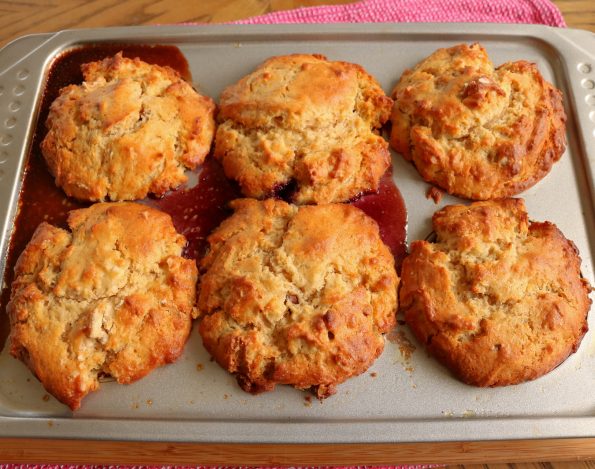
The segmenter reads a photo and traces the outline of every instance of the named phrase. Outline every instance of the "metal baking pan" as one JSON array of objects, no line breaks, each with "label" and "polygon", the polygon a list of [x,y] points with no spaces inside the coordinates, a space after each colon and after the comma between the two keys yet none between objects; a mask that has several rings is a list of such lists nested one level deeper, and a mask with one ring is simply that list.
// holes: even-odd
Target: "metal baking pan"
[{"label": "metal baking pan", "polygon": [[[6,346],[0,356],[0,436],[245,443],[324,443],[409,442],[587,437],[595,437],[595,315],[590,312],[590,329],[577,352],[547,376],[518,386],[482,389],[461,384],[423,350],[402,326],[406,339],[388,341],[383,354],[367,372],[339,386],[338,394],[322,402],[305,400],[305,393],[280,385],[274,392],[252,397],[239,389],[234,378],[210,360],[195,329],[183,355],[177,363],[159,369],[137,383],[126,386],[108,382],[85,399],[80,410],[73,413],[53,399],[44,399],[45,391],[23,364],[9,356]],[[468,24],[350,24],[344,25],[212,26],[167,26],[76,30],[22,37],[0,51],[0,267],[3,271],[17,204],[21,178],[48,67],[55,55],[74,46],[104,42],[177,45],[188,59],[195,86],[216,99],[224,87],[240,78],[269,56],[296,52],[321,53],[332,59],[359,63],[377,78],[389,93],[403,71],[438,48],[477,40],[486,47],[495,64],[520,59],[536,62],[544,76],[563,91],[568,115],[568,149],[546,178],[523,194],[531,219],[553,221],[581,252],[583,275],[594,285],[595,219],[595,34],[584,31],[522,25]],[[409,163],[393,153],[394,178],[404,197],[409,212],[408,241],[425,237],[430,230],[430,215],[441,206],[462,201],[446,195],[438,205],[424,196],[428,187]],[[405,348],[407,338],[415,348],[410,357]]]}]

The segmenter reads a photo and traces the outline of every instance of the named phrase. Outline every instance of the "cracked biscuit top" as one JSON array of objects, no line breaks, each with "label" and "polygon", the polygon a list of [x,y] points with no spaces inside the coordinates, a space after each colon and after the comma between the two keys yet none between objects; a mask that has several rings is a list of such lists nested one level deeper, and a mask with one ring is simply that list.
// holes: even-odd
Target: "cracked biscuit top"
[{"label": "cracked biscuit top", "polygon": [[451,194],[477,200],[507,197],[520,193],[542,179],[565,150],[565,116],[561,92],[543,79],[535,64],[524,61],[508,62],[495,69],[482,46],[461,44],[447,49],[440,49],[403,74],[391,95],[395,101],[392,114],[391,146],[407,159],[413,162],[423,179],[444,189]]},{"label": "cracked biscuit top", "polygon": [[398,278],[394,266],[394,259],[380,238],[376,223],[361,211],[351,205],[335,204],[297,207],[274,199],[262,201],[243,199],[232,202],[235,213],[209,236],[210,249],[202,263],[203,274],[199,290],[200,333],[206,348],[221,366],[236,375],[239,384],[246,391],[254,393],[272,390],[276,384],[288,384],[300,389],[311,388],[321,399],[333,393],[337,384],[365,371],[380,354],[384,346],[383,334],[393,328],[396,318]]},{"label": "cracked biscuit top", "polygon": [[98,377],[111,374],[119,383],[129,383],[141,378],[160,365],[172,362],[180,356],[188,336],[195,311],[197,269],[194,261],[180,257],[186,239],[175,231],[169,215],[143,205],[132,203],[99,203],[88,208],[71,211],[68,219],[69,231],[44,223],[40,225],[16,263],[10,302],[7,307],[11,325],[10,353],[28,365],[49,392],[73,409],[77,409],[85,395],[99,387]]},{"label": "cracked biscuit top", "polygon": [[591,302],[589,298],[590,286],[581,276],[579,255],[573,243],[565,238],[555,225],[548,222],[529,222],[523,201],[519,199],[504,199],[496,201],[477,202],[468,206],[458,205],[448,206],[433,215],[433,225],[437,238],[437,242],[416,241],[412,243],[410,254],[404,261],[401,274],[400,304],[407,322],[420,342],[426,345],[429,351],[466,383],[481,386],[498,386],[514,384],[537,378],[553,369],[577,349],[587,329],[587,316]]},{"label": "cracked biscuit top", "polygon": [[215,105],[211,99],[200,95],[171,68],[148,64],[138,59],[126,59],[121,53],[101,61],[82,65],[84,81],[81,85],[71,85],[62,89],[58,98],[52,103],[46,123],[48,132],[41,145],[43,155],[56,182],[69,196],[89,201],[142,199],[150,193],[160,195],[186,182],[185,168],[191,169],[202,163],[210,149],[215,127],[214,116]]},{"label": "cracked biscuit top", "polygon": [[361,66],[349,63],[328,61],[324,56],[297,54],[270,58],[254,71],[223,91],[220,100],[219,126],[216,134],[215,157],[222,162],[226,175],[239,183],[245,196],[262,199],[287,186],[292,190],[291,200],[299,204],[339,202],[351,199],[363,193],[377,190],[380,178],[390,165],[390,155],[387,142],[376,132],[388,119],[392,103],[375,80]]}]

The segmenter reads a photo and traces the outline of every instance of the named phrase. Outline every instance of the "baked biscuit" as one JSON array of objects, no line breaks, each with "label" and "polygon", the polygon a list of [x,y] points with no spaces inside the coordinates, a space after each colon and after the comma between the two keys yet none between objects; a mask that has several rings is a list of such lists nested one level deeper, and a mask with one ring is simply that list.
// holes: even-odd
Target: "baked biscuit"
[{"label": "baked biscuit", "polygon": [[200,331],[205,347],[222,367],[235,374],[239,385],[247,392],[256,393],[272,390],[276,384],[289,384],[300,389],[312,388],[320,399],[333,394],[337,384],[365,371],[380,354],[384,346],[383,334],[395,325],[398,279],[391,254],[380,238],[376,223],[354,206],[338,204],[299,207],[274,199],[264,200],[242,199],[231,202],[235,213],[209,236],[210,249],[202,263],[203,274],[199,291]]},{"label": "baked biscuit", "polygon": [[387,142],[375,132],[388,119],[392,103],[375,80],[361,66],[344,62],[331,62],[321,55],[290,55],[270,58],[249,75],[224,90],[220,98],[219,125],[216,136],[214,156],[222,162],[226,175],[239,183],[244,195],[255,198],[264,198],[287,186],[292,190],[291,200],[297,204],[339,202],[349,200],[365,192],[377,190],[380,178],[391,164]]},{"label": "baked biscuit", "polygon": [[196,262],[180,257],[186,239],[175,231],[169,215],[143,205],[131,203],[100,203],[87,208],[70,212],[68,221],[71,232],[42,222],[17,262],[10,301],[7,307],[11,325],[10,340],[10,354],[26,363],[50,393],[73,409],[77,409],[85,395],[99,387],[98,377],[111,374],[119,383],[130,383],[141,378],[160,365],[175,361],[182,352],[191,327],[191,318],[196,315],[195,303],[197,272]]},{"label": "baked biscuit", "polygon": [[504,199],[463,205],[448,206],[433,215],[433,225],[437,238],[437,242],[416,241],[412,243],[410,255],[403,262],[400,302],[406,321],[417,337],[437,359],[448,367],[464,382],[479,386],[498,386],[514,384],[539,377],[556,367],[577,349],[587,329],[587,316],[591,302],[589,298],[590,286],[581,276],[579,255],[575,246],[550,222],[529,222],[522,199]]},{"label": "baked biscuit", "polygon": [[395,101],[392,114],[391,146],[407,159],[413,162],[423,179],[444,189],[451,194],[477,200],[506,197],[517,194],[532,186],[546,175],[565,150],[565,116],[561,92],[543,79],[535,64],[524,61],[506,63],[495,69],[482,46],[462,44],[451,48],[438,50],[403,75],[391,94]]},{"label": "baked biscuit", "polygon": [[138,59],[124,58],[120,52],[113,57],[82,65],[84,81],[81,85],[71,85],[62,89],[58,98],[52,103],[46,123],[48,132],[41,145],[43,154],[56,183],[68,195],[82,200],[99,201],[109,199],[113,201],[141,199],[150,193],[161,195],[187,181],[184,168],[192,169],[201,163],[209,152],[215,129],[214,115],[215,105],[211,99],[200,95],[171,68],[148,64]]}]

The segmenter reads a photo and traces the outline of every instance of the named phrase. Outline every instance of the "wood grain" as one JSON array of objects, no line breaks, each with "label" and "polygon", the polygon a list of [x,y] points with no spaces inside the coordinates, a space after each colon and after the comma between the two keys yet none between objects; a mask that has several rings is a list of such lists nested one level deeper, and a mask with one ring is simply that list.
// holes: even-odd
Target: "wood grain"
[{"label": "wood grain", "polygon": [[44,1],[40,0],[12,1],[1,0],[0,5],[0,45],[25,34],[56,31],[61,29],[158,24],[167,24],[188,22],[211,23],[227,22],[251,16],[303,6],[310,6],[322,4],[336,4],[349,2],[334,0],[319,1],[315,0],[304,1],[282,0],[206,0],[185,2],[177,0],[130,0],[124,2],[120,0],[54,0]]},{"label": "wood grain", "polygon": [[83,464],[165,465],[175,463],[179,465],[238,465],[247,466],[262,465],[266,466],[293,465],[307,466],[314,465],[382,465],[432,463],[450,464],[495,462],[496,463],[569,460],[576,468],[580,459],[595,458],[595,439],[559,439],[545,440],[439,443],[320,445],[280,445],[165,443],[55,440],[5,439],[0,441],[0,462]]},{"label": "wood grain", "polygon": [[569,27],[589,30],[595,33],[595,1],[591,0],[555,0],[554,2],[561,11],[566,22]]},{"label": "wood grain", "polygon": [[[577,462],[581,460],[595,459],[595,439],[574,439],[416,444],[324,445],[245,445],[125,442],[19,439],[0,439],[0,463],[109,464],[137,464],[158,465],[162,464],[263,465],[330,465],[351,464],[370,465],[420,463],[465,464],[464,469],[481,468],[554,469],[595,468],[595,462]],[[349,3],[335,0],[197,0],[193,1],[169,0],[30,0],[0,1],[0,47],[13,39],[26,34],[56,31],[60,29],[190,22],[225,22],[265,13],[304,6]],[[595,0],[555,0],[569,27],[586,29],[595,32]],[[544,463],[528,463],[533,461],[548,461]],[[511,463],[515,464],[482,464],[487,463]]]}]

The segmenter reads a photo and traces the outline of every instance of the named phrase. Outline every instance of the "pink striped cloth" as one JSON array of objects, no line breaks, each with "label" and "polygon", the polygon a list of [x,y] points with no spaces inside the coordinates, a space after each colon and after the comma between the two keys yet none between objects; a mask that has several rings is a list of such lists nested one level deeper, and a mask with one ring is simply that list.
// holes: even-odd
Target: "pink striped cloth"
[{"label": "pink striped cloth", "polygon": [[390,22],[464,22],[519,23],[542,24],[551,26],[566,27],[565,22],[558,8],[548,0],[365,0],[350,4],[300,8],[292,10],[275,12],[233,22],[239,24],[309,23]]}]

